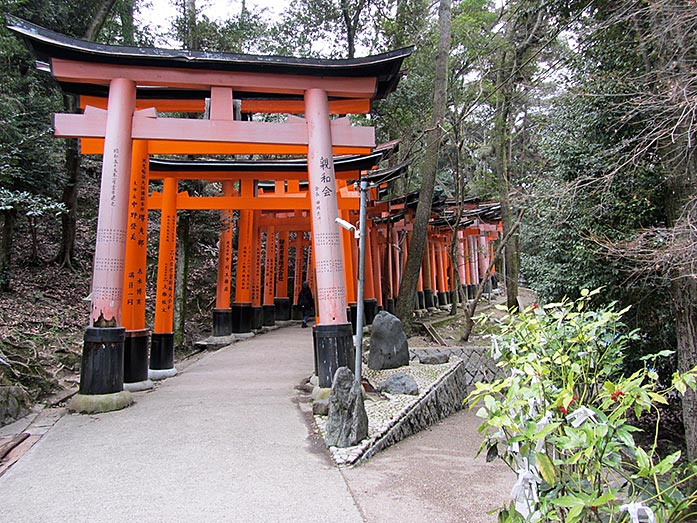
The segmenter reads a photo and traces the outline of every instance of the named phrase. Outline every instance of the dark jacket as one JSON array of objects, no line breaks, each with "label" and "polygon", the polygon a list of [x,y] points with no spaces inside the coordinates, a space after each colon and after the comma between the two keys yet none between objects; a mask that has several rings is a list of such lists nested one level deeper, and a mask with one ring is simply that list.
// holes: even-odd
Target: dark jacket
[{"label": "dark jacket", "polygon": [[303,287],[299,293],[297,305],[303,309],[310,309],[314,307],[314,299],[311,291],[309,287]]}]

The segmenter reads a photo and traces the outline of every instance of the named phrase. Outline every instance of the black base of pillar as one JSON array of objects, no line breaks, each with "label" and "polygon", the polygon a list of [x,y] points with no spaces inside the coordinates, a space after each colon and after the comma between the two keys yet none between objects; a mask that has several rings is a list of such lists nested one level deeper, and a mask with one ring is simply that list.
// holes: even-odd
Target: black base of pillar
[{"label": "black base of pillar", "polygon": [[350,322],[353,334],[356,334],[358,309],[357,307],[357,303],[353,302],[348,304],[348,318]]},{"label": "black base of pillar", "polygon": [[150,334],[148,329],[136,331],[126,331],[125,335],[124,354],[124,372],[123,379],[124,383],[136,383],[148,380],[148,345]]},{"label": "black base of pillar", "polygon": [[252,329],[257,330],[261,328],[264,324],[264,316],[263,309],[260,305],[260,307],[252,307]]},{"label": "black base of pillar", "polygon": [[423,310],[426,308],[425,304],[425,300],[424,291],[417,291],[416,296],[417,294],[417,309],[419,310]]},{"label": "black base of pillar", "polygon": [[275,305],[263,305],[262,310],[263,308],[263,326],[275,326]]},{"label": "black base of pillar", "polygon": [[249,302],[234,302],[231,307],[232,325],[232,333],[250,333],[252,330],[252,318],[253,314],[252,309],[252,304]]},{"label": "black base of pillar", "polygon": [[109,394],[121,392],[123,387],[125,327],[103,328],[87,327],[84,336],[84,342],[81,363],[81,371],[79,393],[85,395]]},{"label": "black base of pillar", "polygon": [[386,308],[385,310],[391,314],[395,314],[395,302],[393,298],[389,298],[388,300],[387,298]]},{"label": "black base of pillar", "polygon": [[274,299],[275,313],[275,319],[279,321],[287,321],[291,319],[291,302],[290,298],[286,297],[278,297]]},{"label": "black base of pillar", "polygon": [[149,368],[152,370],[165,370],[174,368],[174,333],[153,333],[151,336],[151,345],[150,364]]},{"label": "black base of pillar", "polygon": [[424,289],[424,301],[425,307],[426,309],[430,309],[435,307],[433,291],[430,289]]},{"label": "black base of pillar", "polygon": [[447,304],[448,302],[448,293],[439,291],[437,295],[438,296],[438,300],[439,306],[443,306]]},{"label": "black base of pillar", "polygon": [[213,336],[228,336],[233,333],[232,328],[233,321],[231,309],[227,308],[213,309]]},{"label": "black base of pillar", "polygon": [[350,323],[338,325],[318,325],[313,328],[313,334],[315,342],[315,354],[319,386],[325,388],[331,387],[334,374],[339,367],[347,366],[355,372],[355,352]]},{"label": "black base of pillar", "polygon": [[467,286],[467,293],[468,299],[474,299],[474,298],[476,291],[477,285],[472,284]]},{"label": "black base of pillar", "polygon": [[462,300],[465,301],[468,299],[467,286],[463,284],[462,284],[460,288],[460,295]]},{"label": "black base of pillar", "polygon": [[460,300],[457,300],[456,291],[452,290],[450,292],[449,290],[448,297],[449,303],[452,304]]},{"label": "black base of pillar", "polygon": [[368,299],[364,301],[364,307],[365,325],[372,325],[374,319],[378,311],[378,306],[377,299]]},{"label": "black base of pillar", "polygon": [[302,311],[298,305],[294,304],[292,307],[291,312],[291,318],[294,320],[301,320],[303,319],[303,315]]}]

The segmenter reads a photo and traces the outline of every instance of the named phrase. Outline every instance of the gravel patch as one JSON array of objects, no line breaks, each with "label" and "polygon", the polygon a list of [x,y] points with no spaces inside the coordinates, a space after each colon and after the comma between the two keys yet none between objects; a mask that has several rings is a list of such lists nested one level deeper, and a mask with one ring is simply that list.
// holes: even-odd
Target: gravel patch
[{"label": "gravel patch", "polygon": [[[448,363],[439,365],[427,365],[412,361],[409,365],[394,369],[376,371],[364,366],[362,374],[375,388],[391,375],[397,373],[407,374],[415,380],[419,388],[419,394],[415,395],[380,393],[370,393],[365,396],[365,407],[369,422],[368,437],[355,446],[351,447],[341,448],[330,446],[329,451],[336,464],[340,466],[349,466],[359,461],[361,457],[369,451],[373,445],[393,427],[418,403],[461,361],[453,356]],[[324,436],[327,416],[314,415],[317,430]]]}]

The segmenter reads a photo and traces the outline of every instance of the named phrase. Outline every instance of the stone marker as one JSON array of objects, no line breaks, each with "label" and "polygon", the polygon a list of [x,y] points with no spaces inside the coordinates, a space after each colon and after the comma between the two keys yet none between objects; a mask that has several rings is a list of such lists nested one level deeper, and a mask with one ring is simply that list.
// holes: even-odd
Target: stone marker
[{"label": "stone marker", "polygon": [[409,364],[409,352],[407,339],[402,327],[401,321],[395,316],[386,311],[382,311],[378,313],[373,322],[370,340],[370,351],[368,359],[368,365],[371,369],[376,370],[389,369],[401,367]]},{"label": "stone marker", "polygon": [[419,395],[419,390],[416,381],[410,376],[403,373],[395,373],[387,378],[384,382],[380,384],[379,389],[380,391],[392,394],[398,394]]},{"label": "stone marker", "polygon": [[450,355],[446,353],[438,351],[438,352],[429,353],[419,356],[419,362],[422,364],[436,365],[440,364],[444,364],[449,362]]},{"label": "stone marker", "polygon": [[332,390],[329,400],[329,410],[326,428],[325,442],[330,446],[343,447],[354,446],[368,436],[368,420],[363,401],[362,388],[359,383],[355,382],[354,375],[352,371],[346,367],[340,367],[336,371],[332,385]]}]

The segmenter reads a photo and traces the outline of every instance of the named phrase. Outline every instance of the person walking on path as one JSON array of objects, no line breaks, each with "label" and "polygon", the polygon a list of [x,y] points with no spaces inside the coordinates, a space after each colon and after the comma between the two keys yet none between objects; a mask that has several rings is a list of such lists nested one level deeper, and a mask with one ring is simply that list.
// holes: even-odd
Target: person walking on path
[{"label": "person walking on path", "polygon": [[302,328],[307,328],[308,324],[307,323],[312,310],[314,307],[314,300],[313,295],[310,289],[308,282],[303,282],[302,287],[299,293],[297,303],[302,312],[303,318]]}]

